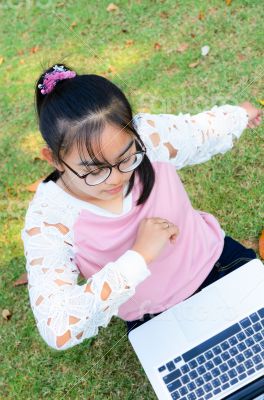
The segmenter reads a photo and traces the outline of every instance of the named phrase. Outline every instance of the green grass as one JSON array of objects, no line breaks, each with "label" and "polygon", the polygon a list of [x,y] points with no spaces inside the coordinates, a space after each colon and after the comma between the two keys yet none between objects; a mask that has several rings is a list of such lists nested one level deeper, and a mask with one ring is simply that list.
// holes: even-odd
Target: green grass
[{"label": "green grass", "polygon": [[[156,399],[152,389],[126,337],[126,329],[123,321],[114,317],[107,328],[101,328],[98,336],[64,352],[58,352],[47,347],[38,333],[29,303],[26,285],[14,288],[13,283],[25,270],[25,260],[20,235],[26,210],[33,193],[26,191],[27,186],[51,171],[51,166],[37,158],[42,143],[36,122],[33,99],[34,84],[42,69],[56,62],[64,61],[82,73],[104,74],[124,90],[132,104],[135,113],[141,111],[156,113],[197,113],[225,103],[234,104],[247,100],[258,106],[257,100],[263,98],[262,85],[264,72],[262,63],[263,35],[262,29],[264,13],[262,2],[258,0],[235,0],[229,7],[221,0],[206,2],[200,0],[116,1],[120,11],[113,13],[106,12],[108,1],[70,1],[65,2],[25,1],[8,1],[0,3],[1,39],[0,56],[5,59],[0,66],[1,100],[0,141],[0,184],[1,188],[0,217],[1,270],[0,309],[10,309],[12,316],[8,322],[1,318],[1,356],[0,399],[117,399]],[[209,212],[217,217],[226,233],[238,240],[256,241],[263,227],[260,216],[263,209],[263,125],[254,131],[247,129],[231,151],[223,155],[217,155],[207,163],[185,168],[179,172],[195,208]],[[209,55],[202,59],[199,48],[207,44],[211,49]],[[184,41],[190,47],[182,54],[174,50]],[[200,59],[202,63],[196,68],[189,68],[188,64]],[[135,43],[127,48],[125,44],[130,38]],[[32,54],[29,49],[39,45],[39,50]],[[206,16],[202,21],[197,18],[200,11]],[[157,41],[161,46],[160,51],[153,48]],[[115,73],[107,73],[110,65],[115,69]],[[78,25],[69,29],[74,21]]]}]

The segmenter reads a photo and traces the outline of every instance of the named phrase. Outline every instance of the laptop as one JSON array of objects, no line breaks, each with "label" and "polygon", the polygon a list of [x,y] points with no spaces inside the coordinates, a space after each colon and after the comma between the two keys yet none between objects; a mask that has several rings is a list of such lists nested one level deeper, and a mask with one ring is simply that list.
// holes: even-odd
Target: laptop
[{"label": "laptop", "polygon": [[251,400],[264,393],[264,266],[260,259],[254,259],[206,287],[196,294],[170,308],[129,332],[128,338],[159,400],[216,400],[220,399],[237,400]]}]

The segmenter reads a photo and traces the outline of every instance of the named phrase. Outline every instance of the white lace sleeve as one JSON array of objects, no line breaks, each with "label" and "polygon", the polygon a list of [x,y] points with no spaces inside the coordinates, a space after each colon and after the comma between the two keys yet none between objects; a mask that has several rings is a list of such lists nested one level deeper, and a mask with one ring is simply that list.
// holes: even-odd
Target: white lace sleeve
[{"label": "white lace sleeve", "polygon": [[233,142],[234,138],[238,139],[247,125],[248,121],[248,115],[245,109],[239,106],[227,105],[215,106],[209,111],[205,111],[196,115],[184,114],[175,115],[171,114],[160,114],[138,113],[133,119],[136,128],[147,148],[147,154],[151,161],[167,161],[175,165],[176,169],[180,169],[186,166],[201,163],[211,159],[212,156],[219,153],[224,153],[233,147]]},{"label": "white lace sleeve", "polygon": [[101,270],[90,277],[84,285],[77,284],[77,279],[80,273],[73,261],[73,253],[72,232],[68,225],[74,210],[54,209],[42,199],[33,199],[30,203],[26,215],[24,228],[20,231],[24,246],[24,252],[26,259],[26,267],[28,275],[28,286],[30,303],[40,335],[49,346],[57,350],[64,350],[80,343],[85,339],[96,335],[100,326],[106,327],[113,315],[117,315],[118,307],[134,295],[136,285],[149,276],[150,272],[143,257],[136,251],[129,250],[116,260],[105,265]]}]

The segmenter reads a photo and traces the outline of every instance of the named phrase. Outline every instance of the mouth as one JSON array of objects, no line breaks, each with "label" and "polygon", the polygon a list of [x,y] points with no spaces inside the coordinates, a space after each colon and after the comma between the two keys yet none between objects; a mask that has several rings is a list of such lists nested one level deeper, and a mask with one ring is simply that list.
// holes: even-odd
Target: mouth
[{"label": "mouth", "polygon": [[120,192],[123,187],[123,185],[121,185],[117,187],[110,190],[104,190],[108,193],[113,194]]}]

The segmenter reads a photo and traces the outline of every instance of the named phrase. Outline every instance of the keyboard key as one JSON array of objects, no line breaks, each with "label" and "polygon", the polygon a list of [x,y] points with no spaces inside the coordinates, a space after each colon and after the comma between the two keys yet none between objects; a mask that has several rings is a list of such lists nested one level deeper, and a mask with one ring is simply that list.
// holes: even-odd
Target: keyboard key
[{"label": "keyboard key", "polygon": [[215,395],[221,392],[221,390],[222,389],[218,388],[214,390],[213,389],[213,394],[215,394]]},{"label": "keyboard key", "polygon": [[196,371],[194,370],[190,372],[189,375],[191,379],[194,379],[198,377],[198,375]]},{"label": "keyboard key", "polygon": [[224,362],[225,361],[227,360],[230,359],[231,356],[230,355],[227,351],[226,351],[222,353],[221,356]]},{"label": "keyboard key", "polygon": [[212,369],[213,367],[214,369],[214,365],[212,361],[207,361],[205,364],[205,366],[207,369],[208,370]]},{"label": "keyboard key", "polygon": [[249,318],[245,318],[239,321],[243,328],[246,328],[250,326],[251,324],[251,322]]},{"label": "keyboard key", "polygon": [[190,400],[196,400],[197,398],[195,394],[193,393],[191,393],[187,395],[187,399]]},{"label": "keyboard key", "polygon": [[253,368],[247,371],[248,376],[249,375],[253,374],[255,371],[255,369]]},{"label": "keyboard key", "polygon": [[166,368],[164,365],[158,368],[159,373],[160,372],[164,371]]},{"label": "keyboard key", "polygon": [[257,369],[255,370],[259,370],[263,368],[264,370],[264,363],[260,363],[262,364],[258,364],[255,368]]},{"label": "keyboard key", "polygon": [[245,336],[244,332],[239,332],[236,336],[240,342],[241,341],[244,340],[246,338],[246,334]]},{"label": "keyboard key", "polygon": [[219,366],[219,367],[222,372],[224,372],[228,370],[228,365],[225,363],[224,363]]},{"label": "keyboard key", "polygon": [[175,366],[173,362],[173,361],[171,361],[166,364],[166,365],[169,371],[172,371],[177,368]]},{"label": "keyboard key", "polygon": [[225,383],[221,388],[223,389],[221,390],[225,390],[230,387],[230,384],[229,383]]},{"label": "keyboard key", "polygon": [[253,352],[249,349],[248,349],[246,350],[245,350],[243,354],[245,357],[245,358],[249,358],[253,356]]},{"label": "keyboard key", "polygon": [[218,356],[212,359],[212,360],[216,366],[222,363],[222,358],[221,360],[220,356]]},{"label": "keyboard key", "polygon": [[240,351],[242,351],[246,349],[246,346],[244,342],[242,342],[238,344],[237,347],[239,350]]},{"label": "keyboard key", "polygon": [[[217,334],[213,336],[209,339],[190,350],[183,354],[182,356],[185,362],[187,362],[197,356],[203,353],[211,348],[211,347],[216,345],[241,331],[241,326],[237,323],[236,323]],[[206,357],[206,352],[205,355]]]},{"label": "keyboard key", "polygon": [[188,364],[191,369],[193,369],[197,367],[198,365],[196,361],[197,360],[191,360]]},{"label": "keyboard key", "polygon": [[206,371],[205,367],[203,366],[201,366],[197,368],[197,372],[201,375],[205,373]]},{"label": "keyboard key", "polygon": [[181,397],[178,391],[176,391],[172,393],[171,396],[173,400],[177,400],[181,398]]},{"label": "keyboard key", "polygon": [[256,342],[258,342],[262,340],[262,335],[259,333],[255,334],[254,333],[253,337]]},{"label": "keyboard key", "polygon": [[209,383],[208,383],[204,385],[203,388],[207,393],[213,390],[213,388],[211,384]]},{"label": "keyboard key", "polygon": [[189,369],[188,365],[184,364],[186,365],[184,365],[180,368],[181,372],[185,374],[186,373],[190,371],[190,367]]},{"label": "keyboard key", "polygon": [[230,383],[231,385],[235,385],[238,381],[238,378],[235,378],[231,380]]},{"label": "keyboard key", "polygon": [[195,382],[198,387],[204,384],[205,383],[202,377],[200,377],[196,379]]},{"label": "keyboard key", "polygon": [[240,380],[242,380],[246,378],[247,377],[246,373],[244,373],[238,376],[239,381]]},{"label": "keyboard key", "polygon": [[261,330],[262,328],[261,324],[258,322],[254,324],[253,327],[254,331],[257,332]]},{"label": "keyboard key", "polygon": [[204,395],[204,391],[203,388],[198,388],[195,392],[198,397],[198,398]]},{"label": "keyboard key", "polygon": [[213,348],[212,350],[214,354],[217,355],[221,353],[222,351],[221,347],[218,345],[214,347]]},{"label": "keyboard key", "polygon": [[232,336],[229,340],[230,345],[233,346],[237,344],[238,342],[238,341],[235,336],[233,338]]},{"label": "keyboard key", "polygon": [[254,331],[252,327],[249,327],[245,329],[246,336],[249,337],[253,335],[254,333]]},{"label": "keyboard key", "polygon": [[230,378],[235,378],[233,377],[237,376],[237,372],[234,368],[232,369],[228,371],[227,370],[227,374],[228,374]]},{"label": "keyboard key", "polygon": [[258,310],[258,315],[262,318],[264,318],[264,306],[262,309]]},{"label": "keyboard key", "polygon": [[250,360],[246,360],[244,365],[245,365],[246,368],[249,369],[253,367],[253,362]]},{"label": "keyboard key", "polygon": [[197,358],[197,362],[200,364],[204,363],[206,360],[204,356],[202,355],[198,357]]},{"label": "keyboard key", "polygon": [[214,355],[212,351],[210,350],[206,352],[205,355],[206,359],[209,360],[214,357]]},{"label": "keyboard key", "polygon": [[261,362],[262,360],[260,356],[259,355],[255,355],[252,359],[255,365],[256,364],[257,364]]},{"label": "keyboard key", "polygon": [[177,389],[181,387],[182,385],[181,381],[178,379],[173,382],[168,384],[167,387],[170,393],[171,392],[172,392]]},{"label": "keyboard key", "polygon": [[215,387],[217,387],[221,385],[221,383],[219,379],[217,378],[213,380],[212,381],[212,385]]},{"label": "keyboard key", "polygon": [[194,382],[191,382],[187,384],[187,389],[188,387],[189,391],[195,390],[196,388],[196,386]]},{"label": "keyboard key", "polygon": [[231,368],[235,366],[236,366],[237,363],[236,363],[235,359],[231,359],[227,361],[227,363],[229,366]]},{"label": "keyboard key", "polygon": [[225,373],[221,375],[220,378],[221,382],[224,383],[230,380],[229,379],[229,378],[227,374]]},{"label": "keyboard key", "polygon": [[182,375],[180,371],[181,370],[176,370],[167,375],[163,377],[163,382],[164,380],[165,384],[167,384],[173,381],[178,378]]},{"label": "keyboard key", "polygon": [[260,318],[256,312],[255,312],[250,315],[249,316],[250,320],[254,323],[258,321],[259,321]]},{"label": "keyboard key", "polygon": [[179,393],[183,396],[183,395],[187,394],[188,391],[186,387],[183,387],[179,389]]},{"label": "keyboard key", "polygon": [[242,365],[238,365],[236,368],[237,372],[240,374],[244,372],[245,371],[245,367]]},{"label": "keyboard key", "polygon": [[245,341],[245,344],[249,347],[253,345],[254,345],[255,342],[254,341],[251,336],[249,339],[248,337]]},{"label": "keyboard key", "polygon": [[181,380],[183,384],[185,384],[191,381],[190,380],[190,379],[188,375],[185,375],[181,377]]},{"label": "keyboard key", "polygon": [[205,395],[204,399],[207,400],[213,397],[214,396],[210,393],[209,393]]},{"label": "keyboard key", "polygon": [[178,363],[180,360],[181,362],[181,357],[179,356],[173,360],[175,361],[173,362]]},{"label": "keyboard key", "polygon": [[205,382],[211,381],[213,377],[212,377],[211,373],[207,372],[207,373],[203,375],[203,379],[204,377]]},{"label": "keyboard key", "polygon": [[220,368],[215,368],[211,370],[212,375],[214,376],[212,377],[216,377],[220,375],[221,373],[219,369]]},{"label": "keyboard key", "polygon": [[245,358],[243,354],[240,354],[235,357],[235,358],[238,363],[243,363],[241,362],[245,361]]},{"label": "keyboard key", "polygon": [[256,345],[252,346],[251,350],[256,354],[260,352],[261,350],[261,348],[259,344],[254,344]]},{"label": "keyboard key", "polygon": [[[228,350],[226,349],[230,348],[230,346],[228,342],[226,341],[225,341],[221,343],[221,346],[223,350]],[[241,334],[240,332],[239,334]]]},{"label": "keyboard key", "polygon": [[234,356],[238,354],[238,350],[237,347],[234,347],[229,350],[229,354],[232,356]]}]

